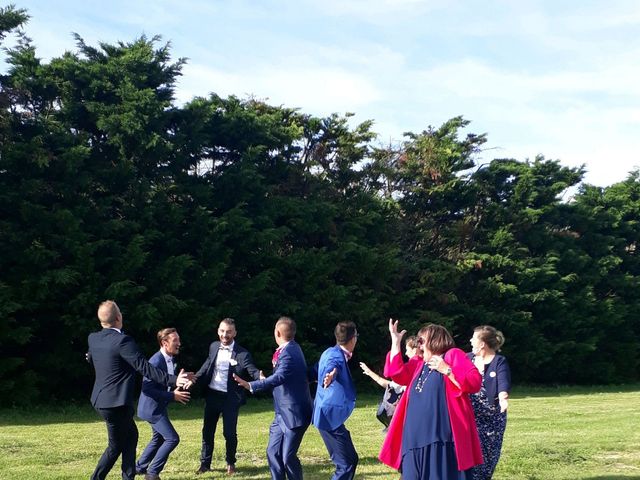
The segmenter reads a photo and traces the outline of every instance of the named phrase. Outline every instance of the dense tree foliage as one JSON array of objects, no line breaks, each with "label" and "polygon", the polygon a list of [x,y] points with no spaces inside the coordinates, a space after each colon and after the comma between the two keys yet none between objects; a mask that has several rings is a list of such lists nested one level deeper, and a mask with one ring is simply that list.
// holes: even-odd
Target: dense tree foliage
[{"label": "dense tree foliage", "polygon": [[0,386],[11,389],[20,383],[21,399],[70,398],[86,395],[93,375],[84,359],[87,334],[99,328],[94,312],[101,299],[115,298],[123,309],[125,324],[149,355],[156,347],[153,334],[161,327],[177,326],[183,339],[182,365],[197,369],[222,317],[237,318],[240,341],[252,351],[261,367],[269,363],[274,319],[285,313],[298,320],[299,338],[311,362],[333,341],[332,326],[342,318],[357,321],[361,335],[356,357],[379,366],[388,345],[387,320],[393,315],[411,332],[429,320],[447,325],[465,350],[474,325],[489,323],[504,331],[515,380],[554,383],[601,383],[637,380],[640,355],[637,348],[640,264],[636,256],[640,231],[640,174],[634,171],[625,182],[606,188],[582,186],[571,202],[562,201],[563,192],[580,185],[583,172],[540,157],[532,161],[497,159],[484,166],[476,163],[486,136],[462,133],[470,123],[461,116],[417,134],[408,133],[401,145],[379,146],[370,122],[354,125],[350,114],[320,118],[251,98],[208,96],[177,106],[172,94],[184,60],[172,61],[168,45],[143,37],[129,43],[88,45],[77,36],[77,50],[45,62],[38,58],[35,46],[20,29],[27,20],[26,12],[11,6],[0,10],[0,42],[15,39],[5,50],[6,73],[0,77],[0,275]]}]

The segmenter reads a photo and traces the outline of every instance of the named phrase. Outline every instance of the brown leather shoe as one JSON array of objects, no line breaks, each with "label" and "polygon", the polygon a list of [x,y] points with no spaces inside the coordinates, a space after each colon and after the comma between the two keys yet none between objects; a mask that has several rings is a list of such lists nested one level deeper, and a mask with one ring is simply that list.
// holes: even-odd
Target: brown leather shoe
[{"label": "brown leather shoe", "polygon": [[232,475],[236,473],[236,470],[235,465],[227,465],[227,475]]},{"label": "brown leather shoe", "polygon": [[195,473],[197,474],[195,475],[200,475],[211,471],[211,469],[206,467],[201,466]]}]

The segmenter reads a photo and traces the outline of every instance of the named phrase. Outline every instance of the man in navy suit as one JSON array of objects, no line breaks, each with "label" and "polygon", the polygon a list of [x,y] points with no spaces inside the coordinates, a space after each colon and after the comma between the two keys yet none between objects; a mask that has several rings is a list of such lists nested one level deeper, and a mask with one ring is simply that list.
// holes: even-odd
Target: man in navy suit
[{"label": "man in navy suit", "polygon": [[227,474],[235,474],[235,469],[237,446],[237,423],[240,406],[246,403],[246,391],[232,379],[234,374],[243,379],[259,379],[261,374],[254,364],[250,353],[234,340],[237,334],[234,318],[225,318],[219,323],[218,333],[219,341],[211,342],[208,358],[195,375],[195,379],[205,390],[205,407],[202,434],[202,446],[200,462],[200,466],[195,474],[200,474],[210,471],[214,444],[214,440],[218,419],[222,414],[223,422],[223,434],[226,445],[226,468]]},{"label": "man in navy suit", "polygon": [[[146,377],[143,382],[137,410],[138,417],[150,423],[153,432],[151,440],[136,463],[136,473],[145,475],[145,480],[160,480],[159,474],[163,469],[171,452],[176,448],[180,440],[179,436],[168,417],[167,407],[170,402],[174,401],[185,404],[189,401],[190,395],[189,391],[178,389],[173,390]],[[179,352],[181,344],[179,334],[175,328],[165,328],[158,332],[157,337],[160,348],[149,360],[150,364],[173,375],[176,369],[175,357]]]},{"label": "man in navy suit", "polygon": [[355,388],[347,362],[351,357],[356,344],[358,335],[355,323],[350,321],[345,321],[337,324],[334,331],[337,344],[322,353],[318,366],[318,387],[315,399],[312,423],[316,426],[336,467],[332,480],[350,480],[354,478],[358,460],[358,456],[349,433],[344,424],[354,409],[356,396]]},{"label": "man in navy suit", "polygon": [[194,374],[181,371],[178,376],[172,375],[149,364],[138,348],[133,338],[122,332],[123,317],[115,301],[108,300],[100,304],[97,315],[103,329],[99,332],[91,333],[88,338],[89,351],[86,358],[95,368],[95,381],[91,397],[92,404],[96,410],[105,420],[108,434],[108,445],[100,459],[90,480],[104,480],[120,455],[122,455],[122,480],[134,480],[135,473],[135,459],[138,431],[133,419],[134,405],[135,373],[137,372],[158,383],[167,386],[184,386]]},{"label": "man in navy suit", "polygon": [[275,417],[271,425],[267,450],[267,457],[272,480],[303,480],[303,471],[297,453],[311,418],[312,404],[307,377],[307,366],[301,347],[295,342],[296,324],[292,318],[282,317],[275,323],[274,336],[278,347],[273,356],[273,374],[267,378],[249,382],[234,376],[238,383],[253,393],[267,389],[273,389]]}]

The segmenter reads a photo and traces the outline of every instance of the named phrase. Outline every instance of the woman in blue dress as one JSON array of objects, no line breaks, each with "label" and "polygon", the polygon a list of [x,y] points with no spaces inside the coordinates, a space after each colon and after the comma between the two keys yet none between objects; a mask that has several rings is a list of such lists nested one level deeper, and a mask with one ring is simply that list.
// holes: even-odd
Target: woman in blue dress
[{"label": "woman in blue dress", "polygon": [[395,412],[379,456],[384,463],[401,471],[403,480],[471,480],[471,468],[482,462],[482,454],[469,394],[480,390],[481,378],[477,370],[462,351],[456,348],[452,336],[442,325],[426,324],[418,333],[423,351],[422,357],[415,356],[405,363],[400,352],[400,343],[405,331],[397,332],[397,321],[390,320],[389,327],[392,343],[385,367],[385,374],[397,382],[408,386]]},{"label": "woman in blue dress", "polygon": [[482,386],[479,392],[471,395],[471,401],[473,406],[484,459],[484,464],[474,467],[472,472],[473,480],[490,480],[494,472],[499,459],[506,425],[509,393],[511,386],[510,370],[506,358],[498,353],[505,340],[503,333],[490,326],[484,325],[475,328],[473,336],[470,340],[473,352],[467,354],[483,377]]}]

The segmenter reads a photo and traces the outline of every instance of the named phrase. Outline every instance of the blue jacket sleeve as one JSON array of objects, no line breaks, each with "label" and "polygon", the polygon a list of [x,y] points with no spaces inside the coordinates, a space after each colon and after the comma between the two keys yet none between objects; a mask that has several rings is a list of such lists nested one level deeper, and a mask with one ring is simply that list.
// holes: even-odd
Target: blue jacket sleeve
[{"label": "blue jacket sleeve", "polygon": [[290,354],[286,351],[282,353],[279,359],[278,366],[275,372],[270,376],[263,380],[258,380],[250,382],[251,388],[254,393],[267,389],[271,389],[281,385],[294,374],[293,365],[293,360]]},{"label": "blue jacket sleeve", "polygon": [[[170,402],[174,400],[174,395],[172,392],[168,391],[166,386],[153,381],[145,377],[143,381],[142,388],[142,392],[146,395],[153,399],[157,402]],[[155,367],[160,368],[158,364],[160,360],[164,362],[164,357],[161,357],[158,362],[153,358],[148,362]]]},{"label": "blue jacket sleeve", "polygon": [[497,366],[496,370],[497,380],[497,392],[495,393],[505,392],[509,393],[511,389],[511,379],[510,368],[506,359],[504,356],[500,356]]}]

